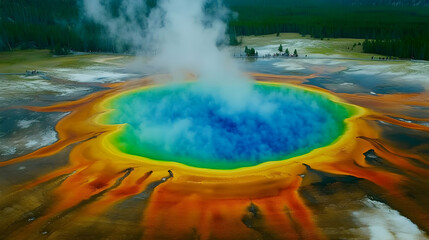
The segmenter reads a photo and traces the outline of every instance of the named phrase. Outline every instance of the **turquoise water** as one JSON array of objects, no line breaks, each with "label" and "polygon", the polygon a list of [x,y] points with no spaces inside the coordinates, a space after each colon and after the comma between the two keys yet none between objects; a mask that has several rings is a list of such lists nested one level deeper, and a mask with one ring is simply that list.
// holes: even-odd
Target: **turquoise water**
[{"label": "turquoise water", "polygon": [[231,169],[252,166],[268,161],[282,160],[307,153],[314,149],[331,144],[344,132],[345,126],[344,120],[349,116],[349,112],[345,106],[327,99],[324,95],[289,86],[254,85],[253,90],[248,102],[241,104],[239,109],[232,110],[228,105],[228,100],[201,90],[198,84],[192,83],[149,88],[120,95],[111,102],[109,107],[114,109],[106,118],[108,124],[126,124],[125,128],[113,138],[113,144],[122,152],[161,161],[171,161],[178,162],[194,167],[220,169]]}]

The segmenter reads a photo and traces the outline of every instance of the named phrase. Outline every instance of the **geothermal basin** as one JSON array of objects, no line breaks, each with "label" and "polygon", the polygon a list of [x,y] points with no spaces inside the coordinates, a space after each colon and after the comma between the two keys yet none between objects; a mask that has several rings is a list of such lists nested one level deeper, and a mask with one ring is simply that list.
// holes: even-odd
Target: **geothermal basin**
[{"label": "geothermal basin", "polygon": [[[419,182],[427,177],[427,171],[414,164],[424,164],[426,159],[390,143],[384,134],[404,128],[411,132],[428,131],[426,126],[400,121],[388,116],[406,119],[403,115],[381,112],[392,109],[404,111],[411,111],[407,104],[427,106],[426,95],[368,95],[335,93],[306,83],[315,76],[284,76],[254,73],[250,75],[256,81],[248,81],[250,87],[236,88],[228,83],[226,88],[216,88],[194,79],[178,83],[161,84],[172,80],[168,77],[156,76],[105,85],[106,89],[77,100],[39,107],[25,106],[24,108],[39,113],[68,112],[55,126],[59,141],[35,151],[0,163],[6,175],[24,169],[38,173],[38,177],[19,186],[21,190],[3,198],[4,206],[21,206],[11,210],[3,220],[5,229],[0,238],[11,239],[25,239],[45,232],[59,239],[78,239],[89,234],[117,239],[126,234],[131,239],[174,239],[194,231],[208,239],[256,239],[262,236],[276,236],[280,239],[297,239],[303,236],[308,239],[334,239],[338,236],[350,236],[347,229],[355,229],[357,223],[351,218],[373,210],[371,203],[381,205],[394,217],[401,211],[406,222],[418,234],[423,235],[417,226],[426,226],[426,216],[403,189],[406,182],[408,189],[420,200],[425,200],[426,185]],[[343,232],[329,232],[332,226],[346,225]],[[8,179],[24,178],[23,174],[10,174]],[[366,235],[365,228],[355,236]],[[40,166],[52,167],[48,172]],[[326,214],[325,207],[334,214]],[[423,150],[427,141],[421,141]],[[372,200],[373,196],[384,201]],[[413,108],[416,114],[421,110]]]},{"label": "geothermal basin", "polygon": [[253,85],[244,98],[237,100],[216,91],[209,91],[201,82],[190,82],[145,87],[124,92],[107,99],[103,105],[111,111],[101,116],[102,124],[122,124],[121,128],[116,131],[107,138],[112,148],[120,152],[147,160],[177,162],[192,167],[227,170],[254,166],[265,162],[285,160],[308,153],[315,149],[334,143],[346,130],[346,121],[356,110],[350,105],[337,101],[331,95],[287,84],[265,83],[260,82]]}]

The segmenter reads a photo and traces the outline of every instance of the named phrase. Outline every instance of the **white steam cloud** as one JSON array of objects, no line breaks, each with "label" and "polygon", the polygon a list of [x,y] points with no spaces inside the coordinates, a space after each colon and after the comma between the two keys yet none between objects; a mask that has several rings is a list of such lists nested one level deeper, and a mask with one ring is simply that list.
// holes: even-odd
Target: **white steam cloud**
[{"label": "white steam cloud", "polygon": [[[255,90],[253,83],[244,76],[222,43],[225,39],[227,27],[225,22],[233,14],[218,0],[158,0],[156,6],[148,7],[144,0],[83,0],[84,13],[87,17],[104,26],[114,38],[130,45],[136,53],[151,57],[150,67],[165,73],[170,73],[176,80],[182,80],[190,73],[195,74],[199,79],[190,92],[172,92],[150,103],[144,97],[135,101],[121,102],[116,108],[121,116],[119,123],[127,123],[133,136],[150,145],[160,146],[164,152],[170,152],[173,147],[180,153],[186,152],[182,146],[186,146],[192,150],[187,152],[197,152],[201,149],[209,149],[212,157],[223,156],[227,153],[256,152],[251,158],[271,151],[266,146],[267,142],[283,145],[273,147],[275,154],[292,146],[314,146],[314,126],[328,126],[339,121],[333,113],[315,114],[323,110],[313,98],[295,101],[296,96],[292,92],[280,97],[270,97]],[[281,132],[283,141],[276,141],[268,132]],[[281,119],[272,117],[274,113],[278,113],[279,106],[283,107]],[[142,62],[134,65],[142,69],[149,64]],[[155,122],[145,118],[154,115],[158,117]],[[282,104],[276,106],[279,100],[283,100]],[[151,113],[143,115],[145,111]],[[233,159],[228,156],[224,159]]]},{"label": "white steam cloud", "polygon": [[231,14],[219,1],[213,0],[159,0],[156,7],[149,9],[144,0],[84,0],[84,11],[85,15],[106,28],[112,37],[132,46],[133,50],[140,54],[151,54],[154,58],[152,62],[158,67],[174,73],[185,71],[211,76],[226,72],[230,74],[237,71],[236,65],[227,52],[218,46],[225,40],[226,26],[225,22]]},{"label": "white steam cloud", "polygon": [[[226,48],[222,48],[222,44],[225,40],[227,27],[225,21],[233,15],[219,0],[158,0],[155,7],[149,8],[144,0],[83,0],[84,12],[87,17],[106,27],[112,37],[128,44],[140,55],[151,55],[150,67],[162,72],[171,74],[175,79],[182,80],[189,73],[196,74],[200,80],[202,93],[214,94],[224,99],[228,105],[233,110],[245,108],[244,103],[252,93],[252,82],[242,75],[235,61],[231,57]],[[143,64],[135,64],[139,69],[144,69]]]}]

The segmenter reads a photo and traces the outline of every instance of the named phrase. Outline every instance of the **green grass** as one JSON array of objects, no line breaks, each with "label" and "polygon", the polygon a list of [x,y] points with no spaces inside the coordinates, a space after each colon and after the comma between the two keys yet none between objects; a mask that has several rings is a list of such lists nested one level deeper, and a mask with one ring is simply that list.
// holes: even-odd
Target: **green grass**
[{"label": "green grass", "polygon": [[[263,35],[259,36],[243,36],[239,38],[242,40],[241,48],[247,45],[254,47],[257,51],[260,46],[273,45],[280,44],[284,40],[295,40],[305,42],[303,47],[297,49],[301,56],[304,54],[311,56],[311,54],[320,54],[330,56],[339,55],[340,57],[351,58],[363,58],[368,59],[372,56],[376,57],[383,56],[378,54],[363,53],[361,44],[359,47],[358,42],[362,43],[365,39],[339,38],[333,38],[329,39],[325,38],[324,40],[312,38],[309,36],[302,36],[297,33],[281,33],[278,37],[274,34]],[[284,49],[289,46],[282,43]],[[354,43],[357,45],[353,48]],[[289,48],[289,51],[294,50]]]},{"label": "green grass", "polygon": [[26,70],[41,70],[41,71],[54,68],[80,68],[99,65],[113,65],[121,64],[122,61],[129,61],[134,58],[130,56],[118,55],[94,54],[71,55],[65,56],[52,56],[48,50],[18,50],[16,51],[0,52],[0,73],[25,73]]}]

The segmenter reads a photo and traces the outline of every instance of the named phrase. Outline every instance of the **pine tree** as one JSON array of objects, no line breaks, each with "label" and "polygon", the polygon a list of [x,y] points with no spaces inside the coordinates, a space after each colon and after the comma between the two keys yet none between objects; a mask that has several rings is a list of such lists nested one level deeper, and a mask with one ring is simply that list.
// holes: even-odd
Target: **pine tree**
[{"label": "pine tree", "polygon": [[254,48],[251,48],[249,51],[249,56],[255,56],[256,54],[256,52]]},{"label": "pine tree", "polygon": [[278,46],[278,51],[281,52],[283,52],[283,48],[281,43],[279,47]]},{"label": "pine tree", "polygon": [[296,48],[294,51],[294,56],[297,57],[298,57],[298,54]]}]

